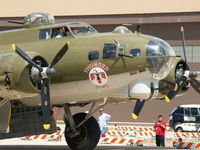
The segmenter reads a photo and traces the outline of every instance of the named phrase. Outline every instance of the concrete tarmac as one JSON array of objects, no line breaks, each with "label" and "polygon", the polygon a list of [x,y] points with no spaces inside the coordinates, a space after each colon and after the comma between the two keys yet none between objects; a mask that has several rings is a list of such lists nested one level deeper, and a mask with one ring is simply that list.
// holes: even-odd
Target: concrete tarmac
[{"label": "concrete tarmac", "polygon": [[[61,145],[2,145],[1,147],[0,145],[0,150],[72,150],[69,147]],[[109,145],[111,146],[98,146],[93,150],[150,150],[154,149],[152,150],[163,149],[176,149],[174,148],[163,148],[144,146],[137,146],[139,147],[133,146],[115,146]]]}]

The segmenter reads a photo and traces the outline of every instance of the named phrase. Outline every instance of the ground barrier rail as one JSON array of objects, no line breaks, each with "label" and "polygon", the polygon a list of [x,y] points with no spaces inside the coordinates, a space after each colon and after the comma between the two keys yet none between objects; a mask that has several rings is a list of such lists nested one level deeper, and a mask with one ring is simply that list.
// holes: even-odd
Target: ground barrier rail
[{"label": "ground barrier rail", "polygon": [[187,137],[192,138],[200,138],[200,133],[196,132],[176,132],[174,133],[177,138],[189,138]]},{"label": "ground barrier rail", "polygon": [[100,140],[100,144],[118,144],[133,145],[143,145],[143,141],[139,139],[131,138],[132,137],[123,138],[109,137],[104,137],[106,138],[101,138]]},{"label": "ground barrier rail", "polygon": [[52,134],[48,134],[34,135],[30,136],[20,137],[21,140],[39,140],[54,141],[61,141],[63,136],[63,133],[57,132]]},{"label": "ground barrier rail", "polygon": [[[109,126],[109,130],[108,131],[105,138],[103,138],[102,137],[100,141],[102,141],[102,139],[109,138],[109,140],[107,139],[107,143],[110,141],[114,140],[119,141],[121,138],[121,141],[125,141],[122,143],[126,143],[129,139],[136,140],[155,139],[155,133],[151,127],[135,126]],[[19,139],[24,140],[37,140],[56,141],[61,141],[64,136],[64,127],[63,125],[61,131],[57,131],[57,132],[50,135],[46,134],[30,136],[22,137]],[[181,132],[175,132],[177,133],[170,131],[166,131],[166,139],[170,139],[177,140],[178,138],[187,139],[187,138],[200,139],[200,133]],[[111,139],[113,140],[110,140]]]},{"label": "ground barrier rail", "polygon": [[173,146],[179,149],[200,149],[200,143],[196,143],[184,142],[173,142]]},{"label": "ground barrier rail", "polygon": [[111,136],[119,136],[124,137],[124,136],[139,137],[147,137],[148,138],[155,137],[155,133],[153,132],[147,132],[133,131],[108,131],[106,135]]},{"label": "ground barrier rail", "polygon": [[[153,127],[147,126],[109,126],[109,130],[113,130],[124,131],[154,131]],[[173,130],[169,127],[166,127],[166,131],[171,131]]]},{"label": "ground barrier rail", "polygon": [[[109,126],[109,130],[108,135],[111,136],[124,136],[126,135],[140,137],[155,137],[155,132],[153,128],[151,127],[134,126]],[[166,129],[166,133],[168,136],[169,134],[171,138],[199,138],[200,140],[200,133],[196,132],[175,132],[169,127],[167,127]]]}]

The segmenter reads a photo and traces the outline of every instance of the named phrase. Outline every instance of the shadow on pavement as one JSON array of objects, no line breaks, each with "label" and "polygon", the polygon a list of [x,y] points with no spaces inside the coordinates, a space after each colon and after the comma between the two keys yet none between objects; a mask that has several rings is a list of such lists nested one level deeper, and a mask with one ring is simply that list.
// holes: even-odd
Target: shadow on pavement
[{"label": "shadow on pavement", "polygon": [[[72,150],[66,146],[58,145],[36,145],[38,146],[34,145],[16,145],[8,146],[10,145],[6,146],[8,145],[4,146],[0,146],[0,150]],[[146,149],[144,150],[152,149],[156,150],[157,149],[176,149],[174,148],[165,148],[159,147],[161,148],[156,147],[142,146],[137,147],[135,146],[114,146],[108,145],[110,146],[99,146],[94,149],[95,150],[134,150],[141,149],[139,150]]]}]

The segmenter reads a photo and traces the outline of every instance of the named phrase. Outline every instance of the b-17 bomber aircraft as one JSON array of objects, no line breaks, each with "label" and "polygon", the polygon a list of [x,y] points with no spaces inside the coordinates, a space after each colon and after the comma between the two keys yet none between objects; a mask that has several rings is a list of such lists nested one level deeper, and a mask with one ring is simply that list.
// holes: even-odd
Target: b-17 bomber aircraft
[{"label": "b-17 bomber aircraft", "polygon": [[[53,116],[52,107],[63,107],[65,112],[65,139],[70,148],[74,150],[90,150],[94,149],[98,142],[100,137],[100,131],[98,123],[92,115],[98,110],[109,103],[113,103],[136,102],[132,115],[136,120],[146,100],[165,100],[169,102],[176,96],[183,95],[191,85],[198,92],[200,92],[200,85],[197,79],[199,72],[194,72],[189,70],[186,59],[176,55],[171,46],[166,42],[156,37],[142,34],[138,27],[134,33],[124,26],[120,26],[116,28],[111,32],[105,33],[100,33],[87,23],[79,22],[72,22],[59,24],[55,24],[55,20],[52,15],[45,13],[33,13],[25,17],[23,24],[23,28],[0,32],[0,115],[1,119],[0,124],[0,139],[27,136],[39,134],[48,134],[56,132],[56,125]],[[87,105],[91,106],[88,113],[77,113],[72,115],[70,108],[76,106],[83,107]],[[185,48],[184,32],[182,27],[183,48]],[[18,22],[9,21],[15,23],[20,23]]]}]

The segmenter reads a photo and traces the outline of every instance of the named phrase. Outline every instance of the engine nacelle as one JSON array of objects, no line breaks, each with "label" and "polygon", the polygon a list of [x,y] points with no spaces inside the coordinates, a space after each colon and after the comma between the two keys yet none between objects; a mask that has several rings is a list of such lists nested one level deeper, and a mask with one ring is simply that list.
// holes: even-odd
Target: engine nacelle
[{"label": "engine nacelle", "polygon": [[132,82],[129,86],[129,97],[136,99],[144,99],[142,100],[151,99],[156,99],[158,94],[158,90],[155,89],[158,89],[158,80],[136,80]]},{"label": "engine nacelle", "polygon": [[[175,60],[174,64],[171,67],[171,69],[167,77],[159,82],[159,89],[160,87],[159,91],[160,95],[159,96],[163,98],[164,96],[168,94],[169,91],[174,89],[175,87],[176,82],[181,79],[184,74],[186,69],[187,69],[187,65],[181,58],[177,57]],[[181,89],[177,95],[178,96],[184,94],[188,90],[190,86],[189,82],[186,82],[185,86]]]},{"label": "engine nacelle", "polygon": [[171,69],[168,75],[165,79],[166,80],[170,81],[175,83],[175,82],[183,76],[184,72],[185,71],[187,66],[186,64],[181,58],[177,57],[175,60],[175,61],[171,67]]},{"label": "engine nacelle", "polygon": [[[31,69],[30,65],[19,56],[15,53],[11,53],[4,55],[5,54],[0,55],[0,59],[2,63],[3,62],[0,66],[2,66],[2,68],[0,71],[0,97],[8,99],[19,99],[30,95],[34,95],[39,93],[39,90],[34,86],[34,82],[31,77],[31,74],[30,69]],[[29,57],[35,60],[36,59],[44,60],[38,53],[34,52],[28,52],[26,53],[30,56]]]},{"label": "engine nacelle", "polygon": [[[7,63],[7,71],[10,72],[8,75],[10,82],[10,88],[18,91],[22,91],[26,93],[35,93],[37,91],[34,87],[31,80],[30,75],[30,65],[20,57],[18,55],[14,54],[13,55],[11,58],[10,57]],[[38,56],[38,54],[33,52],[28,52],[30,53],[26,53],[32,58],[34,58]]]}]

